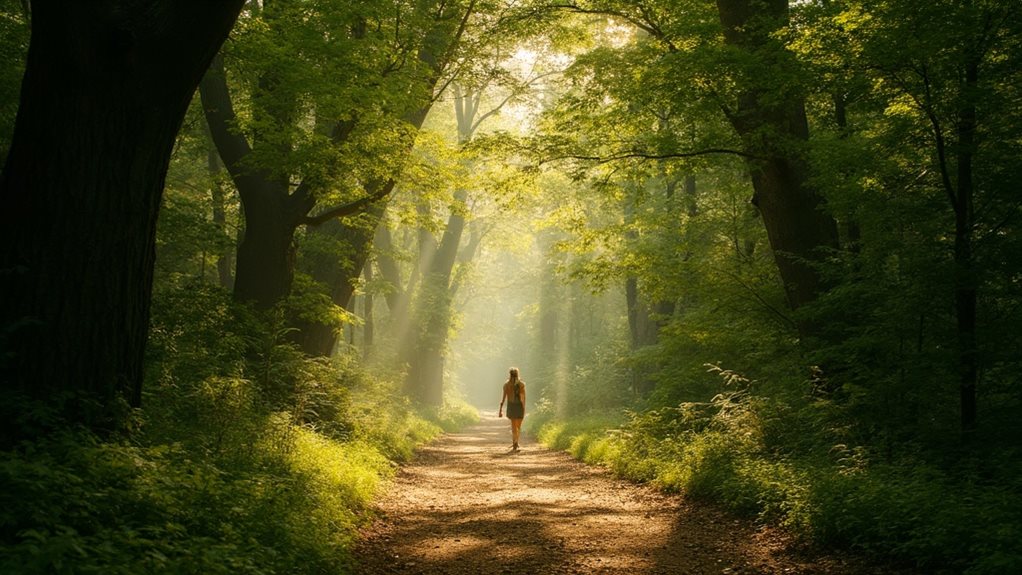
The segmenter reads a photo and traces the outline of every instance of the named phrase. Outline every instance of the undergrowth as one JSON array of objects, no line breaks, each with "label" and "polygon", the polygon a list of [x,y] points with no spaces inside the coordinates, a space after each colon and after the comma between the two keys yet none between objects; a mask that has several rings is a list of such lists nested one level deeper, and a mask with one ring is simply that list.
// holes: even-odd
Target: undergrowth
[{"label": "undergrowth", "polygon": [[137,574],[141,573],[250,574],[338,574],[352,571],[349,551],[353,534],[370,517],[370,504],[382,481],[420,444],[475,418],[473,410],[456,402],[434,413],[415,412],[399,392],[396,383],[367,373],[354,359],[317,360],[304,357],[287,341],[287,332],[247,316],[214,290],[165,295],[155,310],[144,408],[136,413],[134,430],[103,439],[84,431],[71,430],[22,444],[0,455],[0,572],[32,574]]},{"label": "undergrowth", "polygon": [[[566,450],[581,461],[608,467],[621,476],[700,499],[715,502],[735,513],[784,527],[809,543],[856,550],[868,555],[938,573],[998,574],[1022,571],[1022,482],[1011,453],[985,457],[992,465],[967,457],[949,467],[912,455],[910,448],[897,457],[882,457],[866,446],[824,445],[825,431],[802,429],[819,441],[817,448],[791,448],[792,422],[800,419],[791,406],[752,394],[748,381],[731,372],[721,371],[727,382],[711,402],[696,402],[613,415],[577,415],[559,419],[543,411],[531,417],[531,430],[546,446]],[[798,409],[811,411],[820,407],[808,404]]]}]

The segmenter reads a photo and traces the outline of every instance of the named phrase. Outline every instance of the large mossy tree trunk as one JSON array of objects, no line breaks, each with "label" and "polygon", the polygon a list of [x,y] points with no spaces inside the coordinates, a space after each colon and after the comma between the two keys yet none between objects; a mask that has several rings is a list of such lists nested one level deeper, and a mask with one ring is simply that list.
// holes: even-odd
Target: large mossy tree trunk
[{"label": "large mossy tree trunk", "polygon": [[[820,261],[824,250],[838,247],[838,234],[835,220],[822,209],[823,200],[809,180],[808,166],[802,152],[809,135],[804,98],[797,90],[785,88],[781,94],[776,87],[778,77],[794,73],[789,66],[790,56],[774,34],[788,23],[788,0],[716,0],[726,44],[736,50],[744,65],[736,76],[738,94],[736,107],[728,113],[730,122],[743,141],[754,190],[754,202],[761,214],[790,307],[796,311],[814,300],[826,288],[814,263]],[[808,320],[798,324],[803,336],[817,335],[819,329]]]},{"label": "large mossy tree trunk", "polygon": [[0,186],[0,336],[3,349],[0,380],[5,390],[40,400],[67,400],[61,409],[65,417],[97,430],[117,426],[125,405],[140,405],[143,355],[147,335],[155,248],[156,221],[173,144],[196,85],[239,14],[243,1],[174,1],[83,3],[32,2],[32,34],[13,141]]}]

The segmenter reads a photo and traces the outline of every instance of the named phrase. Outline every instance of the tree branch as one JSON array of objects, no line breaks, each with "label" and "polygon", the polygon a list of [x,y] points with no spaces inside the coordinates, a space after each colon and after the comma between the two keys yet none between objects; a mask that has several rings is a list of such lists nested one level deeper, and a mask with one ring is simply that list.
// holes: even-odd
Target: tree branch
[{"label": "tree branch", "polygon": [[[316,200],[312,182],[308,178],[304,178],[289,196],[289,204],[295,208],[298,213],[306,214],[315,207]],[[331,144],[336,146],[346,141],[354,130],[357,123],[357,118],[353,117],[345,120],[338,120],[334,125],[331,132]]]},{"label": "tree branch", "polygon": [[559,10],[564,10],[579,14],[596,15],[601,15],[619,18],[646,32],[652,36],[661,40],[666,40],[661,30],[650,23],[641,20],[624,12],[610,9],[589,8],[585,8],[573,3],[567,3],[563,4],[549,4],[544,6],[544,8]]},{"label": "tree branch", "polygon": [[795,330],[798,324],[794,320],[772,305],[761,295],[738,276],[730,271],[722,269],[718,269],[717,271],[732,279],[735,283],[744,289],[749,293],[767,310],[777,317],[781,323]]},{"label": "tree branch", "polygon": [[472,125],[469,133],[473,134],[486,119],[498,113],[508,104],[511,99],[520,94],[530,87],[536,82],[547,77],[562,73],[559,69],[551,72],[543,73],[526,80],[523,84],[514,87],[510,92],[500,103],[490,110],[480,116]]},{"label": "tree branch", "polygon": [[351,215],[360,211],[367,206],[372,204],[385,198],[390,194],[393,189],[395,184],[395,180],[389,180],[387,183],[382,185],[376,192],[354,201],[327,209],[313,216],[306,216],[300,219],[300,224],[316,226],[326,222],[334,218]]},{"label": "tree branch", "polygon": [[924,105],[923,110],[932,125],[938,159],[938,164],[941,176],[941,181],[953,210],[957,213],[967,208],[961,205],[959,195],[952,183],[949,172],[945,141],[941,124],[932,104],[932,94],[930,80],[924,65],[922,75],[924,90]]},{"label": "tree branch", "polygon": [[540,165],[560,160],[571,159],[593,162],[597,164],[604,164],[627,159],[633,159],[656,160],[689,158],[710,155],[734,155],[746,158],[761,159],[765,158],[739,150],[720,148],[711,148],[707,149],[685,152],[678,152],[662,154],[652,154],[640,151],[622,152],[615,153],[608,156],[583,155],[569,154],[544,159],[539,162]]},{"label": "tree branch", "polygon": [[244,135],[237,133],[235,124],[237,120],[226,79],[222,53],[217,53],[199,84],[200,97],[204,114],[214,143],[223,162],[236,184],[246,176],[241,165],[243,159],[251,153],[251,147]]}]

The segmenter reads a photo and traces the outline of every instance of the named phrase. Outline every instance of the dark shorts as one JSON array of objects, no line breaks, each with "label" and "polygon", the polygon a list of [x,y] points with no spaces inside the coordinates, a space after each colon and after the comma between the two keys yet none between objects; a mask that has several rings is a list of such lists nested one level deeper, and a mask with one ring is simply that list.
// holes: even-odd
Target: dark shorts
[{"label": "dark shorts", "polygon": [[506,416],[510,419],[524,419],[524,405],[521,403],[517,403],[509,402],[507,405]]}]

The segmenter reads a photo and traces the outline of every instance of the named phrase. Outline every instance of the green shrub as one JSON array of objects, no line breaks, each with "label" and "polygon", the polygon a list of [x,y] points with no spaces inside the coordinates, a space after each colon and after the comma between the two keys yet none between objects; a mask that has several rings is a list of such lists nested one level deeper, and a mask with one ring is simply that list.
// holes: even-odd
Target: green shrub
[{"label": "green shrub", "polygon": [[415,412],[392,381],[372,376],[353,359],[309,359],[297,351],[272,316],[258,317],[232,303],[227,294],[213,288],[164,293],[154,306],[152,343],[147,364],[145,408],[137,414],[137,428],[122,437],[103,440],[81,431],[24,443],[0,456],[0,573],[51,574],[312,574],[349,572],[349,548],[356,529],[370,517],[370,503],[382,481],[393,473],[396,460],[407,459],[417,445],[475,419],[475,412],[458,401],[427,417]]},{"label": "green shrub", "polygon": [[[545,419],[535,422],[534,432],[544,445],[565,450],[585,462],[605,465],[621,476],[718,503],[733,512],[783,525],[809,542],[853,549],[873,556],[923,567],[982,575],[1022,571],[1022,504],[1018,483],[1003,480],[1011,475],[1008,462],[978,471],[952,473],[916,459],[884,463],[872,462],[868,448],[839,446],[825,453],[808,451],[801,445],[794,456],[782,449],[770,449],[773,413],[790,413],[790,408],[768,403],[745,392],[719,394],[712,402],[687,404],[632,413],[625,424],[606,418]],[[812,416],[798,416],[793,419],[812,420]],[[821,430],[814,442],[827,435]]]},{"label": "green shrub", "polygon": [[[142,448],[119,444],[104,444],[87,435],[78,434],[21,446],[17,452],[5,452],[0,460],[0,482],[7,486],[2,495],[3,514],[0,571],[11,573],[271,573],[276,560],[272,549],[258,544],[258,534],[251,531],[262,523],[253,517],[262,507],[253,503],[275,500],[275,484],[258,484],[254,477],[239,479],[208,463],[189,458],[186,453],[172,446]],[[278,502],[276,512],[288,509]]]},{"label": "green shrub", "polygon": [[431,415],[433,420],[445,431],[449,432],[456,431],[479,421],[479,410],[461,398],[455,398],[447,397],[442,407]]}]

